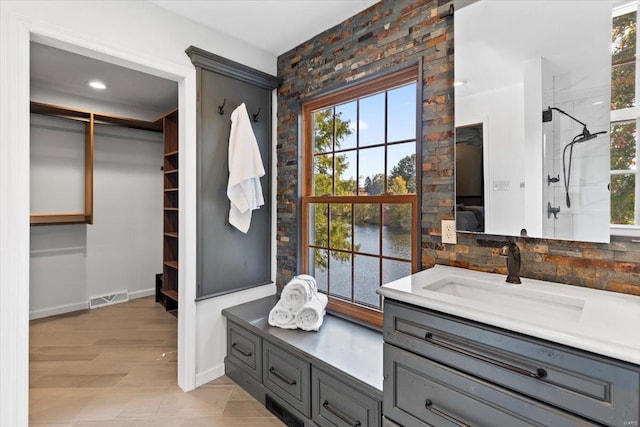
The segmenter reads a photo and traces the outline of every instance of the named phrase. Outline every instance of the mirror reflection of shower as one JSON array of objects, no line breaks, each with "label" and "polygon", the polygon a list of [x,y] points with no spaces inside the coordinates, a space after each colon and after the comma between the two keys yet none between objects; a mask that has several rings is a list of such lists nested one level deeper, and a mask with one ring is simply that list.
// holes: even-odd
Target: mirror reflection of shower
[{"label": "mirror reflection of shower", "polygon": [[[543,228],[545,235],[575,240],[595,241],[607,239],[608,230],[593,226],[593,224],[608,221],[610,195],[608,189],[610,178],[608,174],[609,156],[609,139],[608,130],[610,126],[609,97],[608,89],[600,86],[586,87],[578,87],[575,80],[556,75],[547,82],[554,88],[554,95],[543,96],[542,125],[544,137],[543,182]],[[557,88],[565,88],[558,96]]]},{"label": "mirror reflection of shower", "polygon": [[[567,208],[571,208],[571,201],[569,191],[573,153],[574,146],[577,144],[594,139],[600,134],[606,134],[608,131],[603,131],[592,133],[588,130],[586,124],[564,111],[556,107],[549,106],[546,110],[543,111],[543,122],[548,122],[552,120],[554,110],[568,117],[583,126],[582,131],[572,139],[572,141],[566,144],[563,149],[562,158],[563,179],[565,191],[565,199]],[[567,165],[566,154],[568,148],[569,152],[568,167]]]}]

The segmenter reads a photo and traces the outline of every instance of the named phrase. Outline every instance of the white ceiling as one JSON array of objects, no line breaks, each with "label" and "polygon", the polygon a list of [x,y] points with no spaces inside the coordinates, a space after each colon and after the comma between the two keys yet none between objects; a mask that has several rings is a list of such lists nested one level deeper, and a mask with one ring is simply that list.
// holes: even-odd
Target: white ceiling
[{"label": "white ceiling", "polygon": [[[240,0],[179,1],[149,0],[161,7],[200,23],[216,31],[236,38],[258,49],[278,55],[287,51],[376,3],[377,0]],[[62,50],[31,42],[31,87],[68,94],[78,97],[123,105],[150,111],[165,112],[177,107],[177,84],[171,81]],[[86,85],[91,78],[104,81],[109,87],[104,91],[97,91]]]},{"label": "white ceiling", "polygon": [[159,6],[220,32],[236,38],[248,44],[274,54],[279,55],[287,51],[378,2],[378,0],[212,0],[208,1],[198,0],[148,0]]},{"label": "white ceiling", "polygon": [[[32,42],[31,47],[31,60],[30,83],[32,87],[45,89],[87,99],[92,99],[141,109],[149,111],[167,112],[177,107],[178,97],[178,86],[176,82],[59,49]],[[88,86],[88,82],[94,79],[99,80],[107,84],[107,89],[98,91]]]}]

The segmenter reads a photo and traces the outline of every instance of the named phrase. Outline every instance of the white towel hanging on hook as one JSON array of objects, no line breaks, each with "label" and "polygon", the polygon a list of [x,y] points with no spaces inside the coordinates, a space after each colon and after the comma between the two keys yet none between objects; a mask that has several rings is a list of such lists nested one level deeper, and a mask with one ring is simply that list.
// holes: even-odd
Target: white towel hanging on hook
[{"label": "white towel hanging on hook", "polygon": [[231,113],[231,127],[228,151],[229,175],[227,190],[227,195],[230,201],[229,223],[245,234],[249,230],[251,221],[252,211],[261,207],[264,203],[260,178],[265,175],[265,171],[257,142],[245,104],[243,103]]}]

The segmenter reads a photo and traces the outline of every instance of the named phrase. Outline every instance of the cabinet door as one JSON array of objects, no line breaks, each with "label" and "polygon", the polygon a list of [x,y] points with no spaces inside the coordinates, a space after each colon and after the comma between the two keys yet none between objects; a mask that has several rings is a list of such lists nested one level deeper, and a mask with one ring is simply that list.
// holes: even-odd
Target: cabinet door
[{"label": "cabinet door", "polygon": [[625,422],[638,420],[640,416],[640,369],[621,362],[547,342],[420,308],[387,300],[385,304],[384,337],[386,342],[480,378],[511,389],[574,413],[610,425],[621,425]]},{"label": "cabinet door", "polygon": [[585,426],[596,425],[557,409],[431,361],[392,346],[385,344],[384,353],[384,375],[385,379],[383,409],[385,416],[404,426],[461,426],[488,427],[505,426],[514,427],[535,425],[560,427],[569,426]]},{"label": "cabinet door", "polygon": [[265,340],[263,347],[263,384],[279,397],[306,416],[310,418],[310,365],[309,363],[294,356],[288,352]]},{"label": "cabinet door", "polygon": [[236,365],[242,369],[258,382],[262,382],[262,357],[261,338],[229,320],[227,331],[227,355]]},{"label": "cabinet door", "polygon": [[381,423],[379,402],[355,389],[339,379],[319,369],[314,366],[312,370],[312,420],[323,427],[379,427]]}]

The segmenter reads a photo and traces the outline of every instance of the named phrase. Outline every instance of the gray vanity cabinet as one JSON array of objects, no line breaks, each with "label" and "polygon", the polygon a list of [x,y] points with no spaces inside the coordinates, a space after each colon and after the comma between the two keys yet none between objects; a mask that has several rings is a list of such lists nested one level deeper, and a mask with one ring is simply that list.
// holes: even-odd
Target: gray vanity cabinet
[{"label": "gray vanity cabinet", "polygon": [[387,299],[385,303],[384,326],[384,410],[385,416],[402,425],[510,425],[633,425],[638,422],[640,411],[640,367],[626,363],[425,309]]},{"label": "gray vanity cabinet", "polygon": [[450,426],[468,425],[492,427],[497,426],[522,427],[536,425],[560,427],[567,426],[593,426],[598,425],[568,414],[560,410],[515,393],[408,352],[386,344],[385,349],[385,374],[390,379],[385,386],[391,389],[392,393],[385,393],[384,408],[386,416],[394,419],[405,426],[417,425]]},{"label": "gray vanity cabinet", "polygon": [[261,338],[236,324],[229,321],[227,329],[228,336],[227,343],[227,353],[228,357],[241,367],[253,378],[257,381],[262,381],[262,355]]},{"label": "gray vanity cabinet", "polygon": [[311,368],[309,363],[274,345],[265,340],[263,348],[263,384],[270,390],[283,399],[301,413],[308,417],[310,416],[310,384]]},{"label": "gray vanity cabinet", "polygon": [[312,411],[312,420],[322,427],[355,427],[374,427],[380,425],[380,417],[379,402],[347,384],[338,378],[320,369],[314,369],[312,373],[312,394],[313,398]]}]

